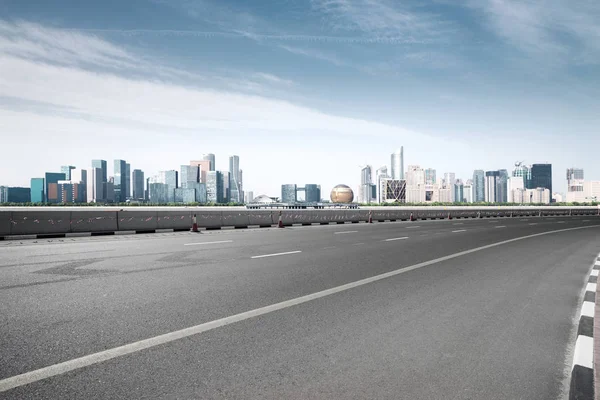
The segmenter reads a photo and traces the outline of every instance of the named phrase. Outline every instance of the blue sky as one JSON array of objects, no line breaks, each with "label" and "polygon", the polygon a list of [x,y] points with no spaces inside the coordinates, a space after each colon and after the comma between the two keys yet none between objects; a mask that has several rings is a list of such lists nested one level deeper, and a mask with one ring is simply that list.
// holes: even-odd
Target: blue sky
[{"label": "blue sky", "polygon": [[405,165],[417,164],[468,179],[474,169],[511,169],[514,161],[553,163],[555,189],[565,191],[565,167],[584,167],[587,179],[600,179],[600,95],[600,2],[589,0],[468,0],[394,1],[382,0],[235,1],[215,0],[43,1],[0,0],[0,129],[4,151],[0,161],[0,184],[27,185],[30,178],[69,164],[88,168],[92,158],[125,159],[151,176],[160,170],[174,169],[208,151],[217,154],[217,168],[227,170],[227,155],[239,154],[246,189],[277,196],[281,183],[321,183],[325,192],[338,183],[358,185],[361,165],[389,165],[389,155],[399,146],[405,147]]}]

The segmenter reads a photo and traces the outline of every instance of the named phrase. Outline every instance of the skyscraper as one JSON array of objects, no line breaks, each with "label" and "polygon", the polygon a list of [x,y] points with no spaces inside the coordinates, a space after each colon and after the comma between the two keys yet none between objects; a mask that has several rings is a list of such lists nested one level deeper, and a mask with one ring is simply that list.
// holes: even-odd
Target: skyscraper
[{"label": "skyscraper", "polygon": [[499,175],[497,185],[498,183],[497,192],[497,202],[506,203],[508,200],[508,176],[509,178],[508,172],[505,168],[498,171]]},{"label": "skyscraper", "polygon": [[407,167],[406,178],[406,186],[412,186],[421,185],[425,184],[425,177],[424,170],[420,166],[416,165],[410,165]]},{"label": "skyscraper", "polygon": [[477,203],[478,202],[482,202],[486,201],[486,181],[485,172],[482,170],[475,170],[473,174],[473,184],[472,188],[473,192],[473,201]]},{"label": "skyscraper", "polygon": [[387,179],[389,177],[388,172],[387,166],[383,166],[376,170],[376,202],[381,204],[382,200],[382,181],[383,179]]},{"label": "skyscraper", "polygon": [[540,188],[544,188],[548,189],[552,195],[552,164],[533,164],[531,170],[531,185],[533,189]]},{"label": "skyscraper", "polygon": [[69,166],[61,166],[61,173],[65,174],[65,180],[70,181],[71,179],[71,171],[75,169],[77,167],[68,165]]},{"label": "skyscraper", "polygon": [[359,194],[359,202],[365,203],[369,203],[372,201],[373,193],[372,168],[373,167],[369,165],[367,165],[361,169],[361,182]]},{"label": "skyscraper", "polygon": [[292,204],[297,202],[297,185],[295,184],[283,184],[281,187],[281,202],[284,203]]},{"label": "skyscraper", "polygon": [[207,173],[212,170],[210,170],[211,162],[210,160],[195,160],[190,161],[190,166],[199,166],[200,168],[200,182],[205,183],[207,182]]},{"label": "skyscraper", "polygon": [[254,199],[254,192],[252,191],[248,191],[245,199],[246,203],[252,203]]},{"label": "skyscraper", "polygon": [[530,188],[531,184],[531,168],[527,166],[521,162],[515,162],[514,167],[515,165],[515,167],[512,172],[512,177],[520,177],[523,181],[523,187],[526,188]]},{"label": "skyscraper", "polygon": [[220,171],[219,180],[220,178],[220,185],[222,189],[221,195],[221,199],[220,203],[229,203],[231,200],[231,193],[230,184],[231,180],[230,173],[227,171]]},{"label": "skyscraper", "polygon": [[465,202],[464,187],[464,185],[461,179],[456,179],[453,186],[454,195],[452,196],[454,202],[459,203]]},{"label": "skyscraper", "polygon": [[316,203],[316,202],[320,202],[321,198],[321,189],[320,185],[314,184],[305,184],[304,188],[305,196],[305,202]]},{"label": "skyscraper", "polygon": [[31,193],[31,203],[45,203],[45,187],[44,178],[32,178],[30,183]]},{"label": "skyscraper", "polygon": [[180,186],[183,188],[187,188],[189,184],[197,183],[200,182],[200,166],[196,165],[181,165],[180,182]]},{"label": "skyscraper", "polygon": [[159,171],[159,175],[158,182],[167,185],[167,202],[174,202],[175,198],[175,189],[179,187],[178,176],[178,171],[174,170],[170,170],[168,171]]},{"label": "skyscraper", "polygon": [[216,171],[209,171],[207,174],[206,188],[207,194],[207,202],[212,203],[218,203],[222,189],[220,186],[221,179],[219,178],[220,172]]},{"label": "skyscraper", "polygon": [[133,192],[133,199],[138,200],[144,199],[144,172],[139,169],[134,169],[132,174]]},{"label": "skyscraper", "polygon": [[65,181],[65,173],[45,173],[45,198],[47,203],[59,203],[61,200],[58,191],[58,181]]},{"label": "skyscraper", "polygon": [[100,168],[93,168],[88,170],[87,183],[87,188],[86,192],[87,196],[87,203],[98,203],[104,201],[104,193],[103,170]]},{"label": "skyscraper", "polygon": [[[114,160],[114,182],[115,202],[126,202],[127,175],[126,168],[126,161],[122,160]],[[107,200],[109,197],[107,194]]]},{"label": "skyscraper", "polygon": [[126,199],[131,197],[131,167],[129,163],[126,163],[126,192],[125,190],[126,195]]},{"label": "skyscraper", "polygon": [[485,201],[493,203],[494,202],[498,202],[498,185],[500,178],[500,171],[485,171]]},{"label": "skyscraper", "polygon": [[207,153],[209,154],[204,154],[202,157],[203,160],[208,161],[210,162],[209,167],[207,171],[215,171],[215,155],[211,153]]},{"label": "skyscraper", "polygon": [[403,147],[401,147],[397,150],[391,156],[391,175],[392,179],[401,180],[399,179],[404,179],[404,168],[403,151]]},{"label": "skyscraper", "polygon": [[88,170],[84,169],[76,169],[71,172],[71,182],[74,184],[79,184],[77,191],[78,196],[76,196],[80,202],[87,202],[87,182]]},{"label": "skyscraper", "polygon": [[240,193],[240,180],[239,157],[235,155],[229,157],[229,170],[230,180],[229,184],[230,192],[230,201],[237,203],[241,202]]},{"label": "skyscraper", "polygon": [[567,192],[583,192],[584,188],[584,170],[580,168],[569,168],[566,173],[567,185]]},{"label": "skyscraper", "polygon": [[107,182],[108,175],[107,172],[107,161],[103,160],[92,160],[92,168],[97,168],[101,169],[102,173],[101,178],[101,182]]}]

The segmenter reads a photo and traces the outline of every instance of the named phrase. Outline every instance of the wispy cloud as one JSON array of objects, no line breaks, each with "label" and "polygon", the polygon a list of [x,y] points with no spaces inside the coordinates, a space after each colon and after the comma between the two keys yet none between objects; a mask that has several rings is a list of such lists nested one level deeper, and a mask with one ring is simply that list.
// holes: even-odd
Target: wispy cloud
[{"label": "wispy cloud", "polygon": [[357,32],[368,37],[382,40],[388,38],[403,38],[406,42],[423,43],[442,40],[455,29],[448,21],[442,20],[439,16],[423,12],[419,9],[412,8],[404,2],[385,0],[311,0],[313,10],[322,18],[323,23],[335,31],[342,32]]},{"label": "wispy cloud", "polygon": [[600,2],[593,0],[566,1],[560,0],[470,0],[467,4],[472,8],[483,13],[489,23],[487,24],[496,34],[512,45],[533,55],[540,56],[549,56],[558,62],[575,62],[600,63]]},{"label": "wispy cloud", "polygon": [[275,75],[274,74],[264,73],[260,72],[262,73],[256,73],[252,76],[260,80],[279,85],[290,86],[294,85],[294,81],[286,79]]},{"label": "wispy cloud", "polygon": [[307,48],[303,48],[294,46],[284,45],[279,45],[280,48],[294,54],[317,59],[331,63],[337,66],[345,66],[349,65],[348,63],[339,57],[334,54],[315,49]]}]

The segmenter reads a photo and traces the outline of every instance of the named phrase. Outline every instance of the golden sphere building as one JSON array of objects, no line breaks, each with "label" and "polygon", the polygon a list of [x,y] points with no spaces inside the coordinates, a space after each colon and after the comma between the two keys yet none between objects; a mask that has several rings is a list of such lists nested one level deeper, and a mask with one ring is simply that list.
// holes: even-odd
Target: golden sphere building
[{"label": "golden sphere building", "polygon": [[354,198],[354,194],[351,188],[346,185],[341,184],[334,187],[331,192],[330,197],[332,203],[337,203],[348,204],[353,202]]}]

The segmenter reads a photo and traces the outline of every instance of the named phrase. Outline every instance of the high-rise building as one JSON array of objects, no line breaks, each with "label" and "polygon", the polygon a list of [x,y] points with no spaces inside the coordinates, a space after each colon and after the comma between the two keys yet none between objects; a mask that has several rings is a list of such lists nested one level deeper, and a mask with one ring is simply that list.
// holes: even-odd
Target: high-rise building
[{"label": "high-rise building", "polygon": [[546,188],[552,193],[552,164],[533,164],[531,168],[531,189],[542,188]]},{"label": "high-rise building", "polygon": [[101,169],[102,173],[101,179],[102,178],[101,184],[103,182],[107,182],[108,175],[107,166],[107,161],[103,160],[92,160],[92,168],[97,168]]},{"label": "high-rise building", "polygon": [[203,160],[211,162],[210,163],[207,172],[210,171],[214,171],[216,170],[215,161],[215,155],[211,153],[207,153],[209,154],[204,154],[202,157]]},{"label": "high-rise building", "polygon": [[139,169],[134,169],[132,174],[133,194],[133,199],[140,200],[145,198],[144,193],[144,172]]},{"label": "high-rise building", "polygon": [[454,193],[453,198],[453,202],[458,203],[460,203],[465,202],[464,187],[464,185],[461,179],[456,179],[454,182],[453,189]]},{"label": "high-rise building", "polygon": [[500,171],[486,171],[485,174],[485,201],[491,203],[498,202],[498,184],[500,177]]},{"label": "high-rise building", "polygon": [[381,204],[382,200],[381,191],[383,186],[382,186],[381,182],[383,179],[387,179],[391,177],[388,174],[388,170],[387,166],[382,166],[376,170],[376,178],[375,182],[376,188],[376,202]]},{"label": "high-rise building", "polygon": [[317,203],[321,201],[321,189],[320,185],[314,184],[305,184],[304,188],[305,196],[305,202],[313,203]]},{"label": "high-rise building", "polygon": [[252,203],[254,200],[254,192],[252,191],[248,191],[246,194],[245,199],[246,203]]},{"label": "high-rise building", "polygon": [[424,170],[420,166],[416,165],[408,165],[406,173],[406,185],[412,187],[412,186],[423,185],[425,184],[425,177]]},{"label": "high-rise building", "polygon": [[180,182],[180,186],[183,188],[187,188],[189,183],[190,184],[200,183],[200,166],[196,165],[181,165]]},{"label": "high-rise building", "polygon": [[31,203],[45,203],[45,182],[44,178],[32,178],[30,184],[31,192]]},{"label": "high-rise building", "polygon": [[391,175],[392,179],[400,180],[404,178],[404,166],[403,151],[403,147],[398,148],[391,156]]},{"label": "high-rise building", "polygon": [[425,184],[429,185],[433,185],[437,183],[436,176],[436,170],[431,168],[428,168],[424,170],[425,180]]},{"label": "high-rise building", "polygon": [[406,200],[406,180],[401,180],[389,178],[381,178],[379,185],[380,185],[379,192],[380,198],[379,203],[404,203]]},{"label": "high-rise building", "polygon": [[211,168],[211,160],[197,160],[195,161],[194,160],[190,161],[190,166],[196,166],[200,167],[200,182],[205,183],[207,182],[207,173],[211,171],[210,166]]},{"label": "high-rise building", "polygon": [[281,187],[281,202],[283,203],[292,204],[297,202],[297,185],[295,184],[283,184]]},{"label": "high-rise building", "polygon": [[59,198],[58,187],[58,181],[65,180],[65,173],[45,173],[45,198],[47,203],[60,203],[61,199]]},{"label": "high-rise building", "polygon": [[23,187],[14,187],[0,186],[0,203],[29,203],[31,200],[31,189]]},{"label": "high-rise building", "polygon": [[376,189],[375,192],[375,196],[373,196],[375,187],[374,187],[372,179],[372,168],[370,165],[366,165],[361,171],[361,183],[359,193],[359,202],[366,203],[371,203],[376,195]]},{"label": "high-rise building", "polygon": [[504,203],[508,202],[508,191],[507,187],[509,175],[507,169],[502,169],[498,171],[499,173],[497,193],[497,202]]},{"label": "high-rise building", "polygon": [[87,191],[87,203],[97,203],[104,202],[105,198],[104,199],[103,170],[100,168],[92,168],[88,170]]},{"label": "high-rise building", "polygon": [[473,192],[473,200],[477,203],[486,201],[486,178],[484,170],[475,170],[473,174],[473,184],[472,188]]},{"label": "high-rise building", "polygon": [[[567,192],[584,192],[584,170],[580,168],[569,168],[566,173],[567,183]],[[566,197],[570,197],[568,193]]]},{"label": "high-rise building", "polygon": [[61,173],[65,174],[65,179],[69,181],[71,180],[71,171],[75,169],[77,167],[68,165],[69,166],[61,166]]},{"label": "high-rise building", "polygon": [[155,204],[162,204],[172,202],[174,201],[175,189],[173,189],[173,194],[171,198],[170,193],[170,189],[168,184],[157,182],[157,178],[148,178],[147,184],[148,190],[148,202]]},{"label": "high-rise building", "polygon": [[230,201],[237,203],[241,203],[241,195],[240,197],[241,190],[240,183],[241,181],[240,176],[239,161],[239,157],[235,155],[229,157],[229,172],[230,180],[229,184],[230,190]]},{"label": "high-rise building", "polygon": [[470,179],[465,182],[463,189],[464,199],[465,203],[473,203],[474,201],[473,186],[473,181]]},{"label": "high-rise building", "polygon": [[221,199],[220,203],[229,203],[231,200],[230,193],[230,186],[229,186],[231,181],[230,174],[228,171],[220,171],[220,173],[219,178],[221,182],[220,183],[221,189],[222,187]]},{"label": "high-rise building", "polygon": [[126,163],[126,199],[131,198],[131,167],[129,163]]},{"label": "high-rise building", "polygon": [[527,166],[522,162],[515,162],[514,167],[515,165],[515,167],[512,172],[512,177],[518,177],[522,179],[523,181],[523,187],[526,188],[530,188],[531,184],[531,168]]},{"label": "high-rise building", "polygon": [[167,171],[159,171],[158,179],[157,179],[156,183],[162,183],[168,186],[166,190],[167,190],[168,194],[167,198],[167,202],[174,202],[175,200],[174,196],[175,194],[174,190],[179,187],[179,175],[178,171],[174,170],[169,170]]},{"label": "high-rise building", "polygon": [[[127,169],[125,160],[114,160],[114,180],[115,202],[126,202],[127,176]],[[107,193],[107,201],[110,197]]]},{"label": "high-rise building", "polygon": [[212,203],[223,203],[223,190],[222,186],[223,180],[222,173],[219,171],[208,171],[207,174],[206,190],[207,196],[207,202]]}]

